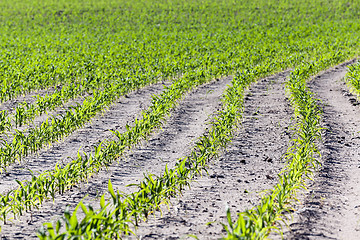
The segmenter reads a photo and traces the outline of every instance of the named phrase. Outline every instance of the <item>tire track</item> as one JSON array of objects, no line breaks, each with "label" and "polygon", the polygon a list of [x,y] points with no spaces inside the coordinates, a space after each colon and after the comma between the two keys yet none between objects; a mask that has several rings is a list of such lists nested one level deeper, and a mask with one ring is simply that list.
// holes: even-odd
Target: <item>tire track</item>
[{"label": "tire track", "polygon": [[235,217],[235,212],[243,211],[257,204],[260,199],[259,192],[272,188],[277,182],[277,176],[284,164],[283,155],[286,151],[291,138],[291,121],[292,111],[285,97],[284,83],[288,72],[283,72],[261,80],[252,86],[245,97],[244,119],[242,125],[230,145],[218,161],[209,164],[209,174],[202,177],[193,182],[191,189],[184,191],[184,195],[178,200],[174,200],[170,211],[164,210],[164,216],[159,216],[155,221],[152,217],[147,224],[141,225],[137,232],[140,239],[187,239],[192,233],[201,239],[217,239],[222,236],[222,227],[219,223],[226,223],[225,207],[229,205]]},{"label": "tire track", "polygon": [[360,229],[360,152],[359,148],[360,144],[360,111],[357,100],[349,93],[343,79],[347,71],[346,65],[354,63],[354,59],[326,71],[309,83],[310,88],[322,102],[323,114],[323,142],[320,147],[322,155],[321,162],[322,166],[316,174],[314,180],[309,187],[309,191],[302,200],[303,204],[299,206],[295,214],[294,222],[290,226],[290,231],[286,233],[286,239],[359,239]]}]

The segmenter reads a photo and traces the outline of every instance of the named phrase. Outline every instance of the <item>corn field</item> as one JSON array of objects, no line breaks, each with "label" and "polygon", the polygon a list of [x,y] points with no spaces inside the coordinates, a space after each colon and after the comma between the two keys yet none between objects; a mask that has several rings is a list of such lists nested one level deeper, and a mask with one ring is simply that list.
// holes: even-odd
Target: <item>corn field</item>
[{"label": "corn field", "polygon": [[0,213],[1,237],[5,239],[310,239],[355,239],[360,218],[357,214],[359,177],[357,141],[359,132],[360,66],[358,60],[360,36],[360,5],[358,1],[214,0],[138,0],[60,1],[40,0],[2,0],[0,4]]}]

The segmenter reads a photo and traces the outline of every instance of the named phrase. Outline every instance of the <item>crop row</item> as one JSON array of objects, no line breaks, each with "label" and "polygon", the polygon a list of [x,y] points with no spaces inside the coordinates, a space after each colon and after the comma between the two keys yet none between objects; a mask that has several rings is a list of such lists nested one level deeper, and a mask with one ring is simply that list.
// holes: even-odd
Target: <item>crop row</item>
[{"label": "crop row", "polygon": [[62,105],[68,101],[76,98],[76,97],[91,93],[96,89],[100,88],[102,89],[104,88],[104,84],[99,85],[92,82],[83,80],[78,82],[68,84],[64,86],[59,86],[55,88],[52,92],[44,95],[37,95],[33,97],[37,99],[34,103],[30,103],[25,101],[20,103],[16,106],[15,110],[11,111],[5,110],[1,111],[2,118],[0,121],[0,133],[11,130],[15,127],[20,127],[25,124],[32,121],[36,117],[55,109],[57,107]]},{"label": "crop row", "polygon": [[[46,146],[68,135],[83,125],[98,113],[114,102],[118,97],[127,93],[134,89],[141,87],[142,82],[136,80],[134,81],[124,81],[114,82],[106,87],[103,91],[98,90],[94,90],[91,96],[87,97],[82,103],[75,106],[71,106],[63,114],[49,117],[39,126],[23,130],[25,131],[15,130],[13,137],[12,142],[2,141],[2,145],[0,148],[0,166],[5,171],[7,166],[16,161],[21,161],[22,158],[36,152],[44,146]],[[146,81],[144,84],[148,84]]]},{"label": "crop row", "polygon": [[[80,181],[87,181],[90,176],[108,165],[141,140],[145,139],[155,128],[159,127],[164,119],[175,106],[177,102],[185,93],[209,80],[206,73],[202,72],[191,72],[174,81],[172,85],[168,87],[158,96],[153,96],[152,103],[149,109],[143,112],[141,119],[136,119],[132,127],[127,125],[125,133],[113,132],[117,136],[117,140],[107,141],[96,146],[94,154],[79,154],[76,159],[64,166],[57,165],[53,171],[46,171],[37,176],[34,175],[30,181],[19,182],[19,188],[8,192],[7,194],[0,197],[0,201],[1,205],[0,212],[3,221],[7,221],[9,213],[13,213],[14,217],[22,215],[23,211],[30,210],[34,207],[38,207],[45,199],[50,197],[54,198],[56,193],[62,194]],[[108,99],[111,92],[114,97],[119,89],[117,85],[113,85],[112,92],[107,91],[103,93],[104,100]],[[93,106],[102,109],[101,102],[95,101]],[[83,117],[78,119],[84,119]]]},{"label": "crop row", "polygon": [[[161,211],[160,205],[164,204],[169,206],[170,198],[180,195],[185,188],[189,187],[194,178],[203,174],[206,169],[207,165],[212,159],[216,158],[231,140],[235,129],[239,124],[242,116],[243,102],[243,93],[250,83],[262,76],[268,75],[275,69],[271,66],[264,64],[237,74],[234,78],[231,85],[223,94],[223,108],[217,112],[211,122],[211,127],[208,132],[199,139],[195,147],[189,156],[177,160],[175,168],[171,169],[165,168],[164,172],[158,176],[151,174],[146,174],[144,180],[135,186],[139,189],[131,194],[115,193],[109,180],[109,192],[112,200],[106,201],[104,194],[100,201],[100,209],[95,210],[90,206],[85,206],[81,201],[72,214],[68,209],[64,214],[62,223],[60,220],[53,225],[52,223],[46,223],[44,228],[38,232],[40,239],[70,239],[76,236],[87,239],[95,239],[100,237],[105,239],[120,238],[130,233],[134,234],[132,226],[138,226],[140,220],[146,220],[150,214],[154,214],[158,211]],[[76,217],[79,207],[83,210],[85,216],[82,220],[78,221]],[[66,231],[59,231],[64,223]],[[282,65],[280,64],[276,67],[281,69]]]},{"label": "crop row", "polygon": [[321,128],[320,124],[321,116],[321,110],[318,104],[318,99],[314,98],[314,94],[310,92],[306,85],[307,80],[312,76],[329,67],[337,64],[345,60],[347,56],[339,52],[336,52],[329,56],[324,56],[318,60],[307,63],[303,63],[291,72],[287,85],[287,89],[290,95],[290,101],[294,109],[296,120],[296,137],[291,141],[294,143],[287,151],[286,156],[288,161],[287,165],[279,174],[279,182],[270,193],[262,198],[259,205],[244,212],[239,213],[237,219],[233,221],[230,213],[230,209],[227,209],[227,224],[222,224],[229,235],[223,239],[263,239],[267,237],[271,230],[278,230],[279,234],[283,234],[279,228],[279,222],[286,222],[286,213],[291,211],[296,200],[296,194],[299,189],[306,189],[305,178],[311,178],[313,172],[320,164],[316,158],[320,154],[318,148],[318,144],[321,139]]}]

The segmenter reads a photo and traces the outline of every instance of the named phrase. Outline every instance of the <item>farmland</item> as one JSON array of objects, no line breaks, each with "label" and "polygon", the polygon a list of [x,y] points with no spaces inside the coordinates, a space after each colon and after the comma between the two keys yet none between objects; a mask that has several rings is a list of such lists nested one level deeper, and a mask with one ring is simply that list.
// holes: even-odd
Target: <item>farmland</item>
[{"label": "farmland", "polygon": [[262,239],[266,238],[307,239],[352,239],[358,231],[359,157],[359,127],[360,66],[358,62],[360,30],[360,4],[356,1],[284,1],[165,0],[130,1],[126,0],[96,1],[5,0],[0,3],[0,170],[0,214],[1,236],[5,239],[221,239]]}]

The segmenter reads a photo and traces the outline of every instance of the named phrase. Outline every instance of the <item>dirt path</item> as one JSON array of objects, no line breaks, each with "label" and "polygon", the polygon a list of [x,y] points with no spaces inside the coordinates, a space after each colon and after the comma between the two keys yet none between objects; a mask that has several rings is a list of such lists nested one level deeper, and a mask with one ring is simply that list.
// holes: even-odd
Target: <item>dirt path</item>
[{"label": "dirt path", "polygon": [[282,155],[286,152],[290,138],[289,128],[291,121],[292,111],[284,96],[285,91],[283,84],[288,73],[284,72],[267,78],[252,86],[245,99],[245,107],[243,124],[232,143],[219,160],[210,164],[209,169],[209,176],[204,176],[193,183],[191,189],[184,192],[184,196],[174,201],[170,211],[155,220],[151,218],[137,230],[138,237],[142,239],[188,239],[190,234],[196,235],[201,239],[218,239],[223,235],[221,226],[219,222],[225,223],[225,209],[226,205],[231,207],[233,214],[251,207],[259,202],[259,192],[273,187],[277,181],[277,173],[282,169],[284,161]]},{"label": "dirt path", "polygon": [[285,239],[360,239],[360,148],[360,110],[357,102],[354,96],[348,92],[347,88],[343,81],[345,75],[347,70],[346,66],[355,62],[351,61],[329,70],[318,76],[309,84],[310,89],[315,92],[317,97],[322,100],[323,114],[323,126],[325,130],[323,133],[323,143],[321,147],[322,157],[321,161],[322,166],[316,174],[314,180],[309,187],[309,191],[302,200],[303,204],[299,206],[294,218],[294,222],[291,225],[291,231],[286,233]]},{"label": "dirt path", "polygon": [[[28,239],[35,238],[36,230],[45,222],[57,220],[68,204],[73,209],[78,202],[87,195],[89,196],[83,202],[89,203],[98,208],[98,196],[107,191],[107,185],[109,177],[112,181],[114,188],[124,191],[130,191],[133,189],[124,187],[130,183],[135,183],[143,179],[143,172],[150,172],[156,174],[161,173],[167,163],[170,168],[179,157],[183,156],[190,152],[197,138],[201,136],[206,130],[208,120],[210,120],[210,115],[216,111],[220,106],[220,97],[231,81],[231,76],[202,86],[186,96],[172,114],[166,125],[147,142],[137,148],[125,159],[121,159],[119,164],[114,164],[110,166],[108,171],[104,171],[90,180],[89,184],[83,184],[64,195],[57,197],[55,203],[49,202],[45,203],[39,211],[35,211],[32,215],[32,220],[29,214],[21,218],[22,222],[10,225],[3,226],[1,236],[11,239],[17,239],[16,233],[22,232],[18,237]],[[117,124],[122,124],[125,122],[121,122]]]},{"label": "dirt path", "polygon": [[21,180],[30,179],[31,175],[30,169],[35,173],[53,169],[56,163],[60,161],[65,163],[70,161],[69,157],[75,158],[79,149],[87,152],[91,152],[93,148],[97,143],[114,136],[109,130],[115,130],[124,131],[126,123],[131,123],[141,112],[149,106],[152,95],[160,93],[163,88],[162,82],[144,88],[121,98],[115,103],[104,113],[100,114],[91,121],[86,124],[84,128],[77,130],[62,141],[53,144],[50,148],[41,150],[37,155],[33,155],[26,158],[19,164],[12,165],[6,173],[0,175],[0,193],[7,191],[9,189],[17,186],[15,179]]}]

